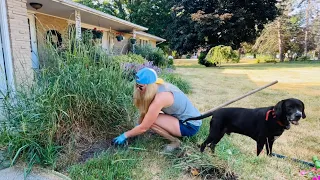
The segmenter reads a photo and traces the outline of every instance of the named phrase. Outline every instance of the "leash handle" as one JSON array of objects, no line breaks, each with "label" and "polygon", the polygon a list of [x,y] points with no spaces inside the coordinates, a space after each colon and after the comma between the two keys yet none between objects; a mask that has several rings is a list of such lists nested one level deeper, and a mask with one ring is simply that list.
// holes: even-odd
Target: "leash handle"
[{"label": "leash handle", "polygon": [[278,80],[274,81],[266,85],[261,87],[249,92],[248,93],[244,95],[231,100],[223,104],[219,105],[219,106],[209,110],[203,113],[204,114],[210,113],[219,109],[233,103],[250,95],[262,90],[263,89],[264,89],[277,83],[279,82],[277,81]]}]

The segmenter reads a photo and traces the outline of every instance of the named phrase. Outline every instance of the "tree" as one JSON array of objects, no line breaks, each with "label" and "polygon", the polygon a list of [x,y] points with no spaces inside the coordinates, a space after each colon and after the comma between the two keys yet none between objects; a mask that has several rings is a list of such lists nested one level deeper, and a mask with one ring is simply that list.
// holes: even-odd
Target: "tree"
[{"label": "tree", "polygon": [[128,3],[127,7],[129,14],[129,18],[131,22],[147,27],[148,27],[148,33],[152,34],[157,36],[164,37],[167,29],[167,26],[170,21],[170,0],[135,0],[129,3]]},{"label": "tree", "polygon": [[166,37],[170,40],[170,47],[181,53],[193,52],[200,47],[210,48],[219,45],[226,45],[230,46],[234,49],[237,49],[240,45],[240,43],[245,41],[252,42],[263,28],[263,24],[274,19],[277,15],[276,0],[253,0],[249,2],[241,1],[227,0],[223,1],[211,0],[198,1],[194,0],[176,0],[171,2],[174,4],[171,13],[173,22],[168,25],[169,26]]},{"label": "tree", "polygon": [[226,46],[220,45],[212,48],[210,50],[206,56],[206,61],[207,61],[211,64],[220,64],[220,66],[222,62],[230,62],[228,61],[235,62],[239,62],[239,57],[235,51],[229,46]]},{"label": "tree", "polygon": [[115,0],[111,1],[105,0],[73,0],[76,2],[92,8],[108,14],[118,17],[125,20],[129,20],[128,18],[128,14],[126,8],[126,4],[129,2],[126,0]]}]

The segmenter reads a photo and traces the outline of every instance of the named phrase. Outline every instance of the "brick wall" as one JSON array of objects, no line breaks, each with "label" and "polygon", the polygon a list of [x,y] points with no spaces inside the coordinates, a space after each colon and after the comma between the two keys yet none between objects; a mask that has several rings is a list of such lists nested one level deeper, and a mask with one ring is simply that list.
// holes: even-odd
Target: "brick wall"
[{"label": "brick wall", "polygon": [[27,13],[26,0],[6,0],[7,9],[8,15],[8,20],[10,37],[12,53],[13,61],[14,72],[16,85],[21,85],[32,81],[33,77],[32,62],[31,57],[30,40],[29,31],[28,18]]}]

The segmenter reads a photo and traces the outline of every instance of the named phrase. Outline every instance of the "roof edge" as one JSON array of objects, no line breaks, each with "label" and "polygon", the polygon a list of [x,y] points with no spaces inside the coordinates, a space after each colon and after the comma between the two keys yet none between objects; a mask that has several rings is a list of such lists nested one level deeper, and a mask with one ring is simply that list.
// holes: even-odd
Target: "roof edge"
[{"label": "roof edge", "polygon": [[125,25],[130,26],[137,29],[137,30],[141,30],[144,31],[148,30],[148,28],[135,24],[125,20],[119,18],[102,12],[89,7],[69,0],[52,0],[52,1],[60,3],[77,9],[88,12],[94,14],[95,14],[102,17],[115,21]]}]

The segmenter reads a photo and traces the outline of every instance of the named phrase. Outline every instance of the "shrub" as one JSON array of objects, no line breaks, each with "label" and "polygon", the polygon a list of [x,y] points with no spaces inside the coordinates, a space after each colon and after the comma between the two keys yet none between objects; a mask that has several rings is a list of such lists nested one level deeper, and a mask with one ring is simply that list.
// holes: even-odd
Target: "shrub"
[{"label": "shrub", "polygon": [[198,63],[207,67],[211,67],[216,66],[216,63],[212,63],[206,60],[206,57],[207,53],[205,52],[200,52],[200,55],[198,59]]},{"label": "shrub", "polygon": [[226,46],[221,45],[211,48],[210,50],[206,56],[206,60],[211,63],[213,64],[217,64],[223,62],[233,62],[238,63],[240,59],[236,51],[232,50],[233,49],[229,46]]},{"label": "shrub", "polygon": [[159,76],[164,79],[166,81],[176,86],[182,91],[187,94],[191,93],[191,88],[192,90],[190,83],[182,78],[178,75],[173,73],[164,73]]},{"label": "shrub", "polygon": [[295,60],[298,61],[309,61],[312,59],[308,56],[302,56],[300,57],[299,57]]},{"label": "shrub", "polygon": [[127,55],[121,55],[113,56],[111,57],[112,61],[118,64],[122,64],[126,62],[141,63],[141,64],[147,61],[140,55],[130,53]]},{"label": "shrub", "polygon": [[266,59],[265,62],[268,63],[276,63],[278,62],[274,59]]},{"label": "shrub", "polygon": [[158,48],[155,48],[150,45],[137,45],[135,49],[135,53],[140,55],[149,61],[152,61],[155,65],[160,66],[161,66],[165,67],[169,65],[169,61],[165,56],[165,54],[162,49]]},{"label": "shrub", "polygon": [[258,55],[256,61],[259,63],[264,63],[262,62],[269,63],[273,63],[277,61],[272,57],[274,56],[268,55]]}]

